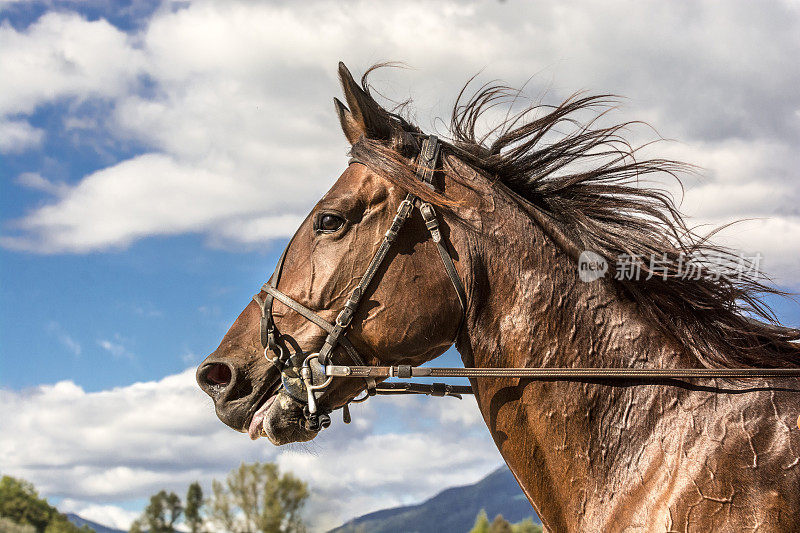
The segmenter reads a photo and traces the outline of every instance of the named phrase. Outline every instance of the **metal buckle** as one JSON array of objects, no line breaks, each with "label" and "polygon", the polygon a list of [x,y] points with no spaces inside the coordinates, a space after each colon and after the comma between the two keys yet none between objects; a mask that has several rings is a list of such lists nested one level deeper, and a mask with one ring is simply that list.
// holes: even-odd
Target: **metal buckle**
[{"label": "metal buckle", "polygon": [[354,311],[349,308],[345,307],[339,314],[336,319],[336,325],[343,329],[348,327],[351,322],[354,315]]},{"label": "metal buckle", "polygon": [[413,208],[413,202],[406,198],[400,204],[398,208],[397,213],[404,218],[408,216],[410,212]]},{"label": "metal buckle", "polygon": [[333,380],[333,376],[329,376],[321,385],[314,385],[313,380],[313,372],[310,365],[310,361],[316,359],[319,363],[319,353],[311,353],[304,361],[301,368],[300,375],[308,394],[308,409],[310,414],[316,414],[317,410],[315,391],[327,388]]}]

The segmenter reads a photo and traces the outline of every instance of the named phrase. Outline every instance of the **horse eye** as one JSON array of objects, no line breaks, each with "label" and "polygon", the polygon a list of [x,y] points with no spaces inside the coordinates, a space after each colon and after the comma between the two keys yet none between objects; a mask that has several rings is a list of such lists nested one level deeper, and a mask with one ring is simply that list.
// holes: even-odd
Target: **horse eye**
[{"label": "horse eye", "polygon": [[334,232],[340,229],[344,224],[344,219],[336,215],[328,213],[325,213],[320,216],[318,220],[317,229],[322,232]]}]

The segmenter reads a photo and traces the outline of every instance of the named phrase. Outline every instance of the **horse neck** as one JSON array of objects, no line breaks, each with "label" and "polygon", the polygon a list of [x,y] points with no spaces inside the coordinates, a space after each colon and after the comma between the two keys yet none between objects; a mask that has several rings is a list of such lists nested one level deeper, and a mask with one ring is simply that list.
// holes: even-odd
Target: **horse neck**
[{"label": "horse neck", "polygon": [[[479,193],[484,201],[491,194],[493,208],[483,214],[480,231],[462,239],[470,242],[469,266],[473,303],[457,346],[467,367],[625,367],[696,366],[671,340],[658,332],[639,315],[634,304],[620,295],[610,281],[580,282],[575,261],[555,241],[513,197],[511,193],[491,185]],[[655,409],[663,410],[662,386],[611,386],[588,383],[481,379],[473,381],[479,407],[500,451],[542,518],[552,530],[573,529],[581,518],[596,511],[587,507],[612,497],[605,493],[626,482],[620,475],[632,461],[641,461],[641,450],[668,421],[668,414],[656,421],[646,416]]]}]

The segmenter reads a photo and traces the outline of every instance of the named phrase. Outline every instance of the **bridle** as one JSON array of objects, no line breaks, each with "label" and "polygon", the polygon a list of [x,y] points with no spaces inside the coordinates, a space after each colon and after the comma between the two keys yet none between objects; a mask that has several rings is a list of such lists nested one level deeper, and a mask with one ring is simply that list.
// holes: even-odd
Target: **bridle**
[{"label": "bridle", "polygon": [[[345,335],[367,289],[381,266],[403,226],[415,208],[419,209],[431,238],[436,245],[445,270],[452,283],[461,308],[461,324],[466,311],[467,301],[466,292],[442,236],[436,211],[430,203],[424,201],[409,192],[399,206],[392,222],[370,263],[333,323],[324,319],[317,313],[288,296],[277,288],[280,280],[289,243],[280,258],[273,276],[260,288],[267,296],[262,300],[259,293],[253,297],[261,309],[260,337],[266,358],[280,369],[283,388],[295,399],[306,404],[304,412],[308,429],[318,431],[331,423],[327,413],[321,413],[317,401],[334,377],[325,375],[324,368],[328,366],[335,348],[341,345],[357,366],[365,367],[364,359]],[[272,305],[276,299],[328,333],[319,353],[301,354],[302,362],[288,355],[287,351],[277,340],[279,336],[272,314]],[[470,387],[456,386],[441,383],[427,384],[377,384],[374,376],[364,376],[367,394],[364,398],[351,400],[358,402],[377,394],[426,394],[438,396],[457,396],[472,392]],[[424,138],[416,164],[416,177],[430,189],[435,190],[433,178],[440,151],[440,142],[434,134]],[[343,406],[345,423],[350,421],[349,407]],[[350,163],[363,163],[355,158]],[[270,352],[276,353],[276,357],[269,357]]]},{"label": "bridle", "polygon": [[[365,293],[403,226],[416,207],[420,211],[431,239],[436,245],[445,270],[455,290],[462,312],[458,331],[463,326],[467,309],[467,296],[441,232],[437,215],[433,206],[409,192],[400,204],[389,228],[360,281],[332,323],[324,319],[315,311],[298,302],[278,289],[287,251],[291,240],[283,252],[271,279],[260,288],[266,295],[263,300],[258,293],[253,298],[261,309],[260,337],[265,357],[280,370],[283,390],[304,405],[305,427],[312,431],[318,431],[330,425],[329,413],[320,408],[319,401],[335,377],[364,379],[366,395],[349,400],[343,407],[343,420],[350,423],[349,403],[363,401],[377,394],[418,394],[460,397],[474,392],[471,387],[441,383],[419,384],[396,382],[378,383],[375,378],[454,377],[522,378],[546,380],[603,380],[693,378],[775,378],[800,377],[800,368],[444,368],[399,366],[367,366],[362,357],[347,337],[348,329]],[[301,353],[291,356],[279,341],[280,337],[272,313],[273,303],[276,299],[325,331],[327,336],[319,353]],[[435,190],[433,178],[440,152],[440,142],[434,134],[424,138],[416,164],[416,177],[430,189]],[[341,345],[355,364],[350,366],[332,364],[333,351]],[[350,163],[363,163],[355,158]]]}]

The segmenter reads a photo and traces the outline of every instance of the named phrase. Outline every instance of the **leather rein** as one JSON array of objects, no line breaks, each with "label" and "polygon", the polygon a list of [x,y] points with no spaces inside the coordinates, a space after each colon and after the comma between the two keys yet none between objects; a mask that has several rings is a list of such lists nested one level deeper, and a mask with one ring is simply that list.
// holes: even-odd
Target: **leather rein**
[{"label": "leather rein", "polygon": [[[800,368],[520,368],[446,368],[399,366],[368,366],[346,335],[363,296],[404,224],[415,208],[419,209],[431,238],[436,245],[445,270],[452,283],[462,311],[460,329],[463,324],[467,308],[467,295],[441,233],[437,215],[433,206],[409,192],[398,208],[397,212],[378,249],[360,280],[333,323],[324,319],[315,311],[298,302],[278,289],[287,251],[291,241],[283,252],[272,276],[260,289],[267,294],[263,300],[258,293],[253,297],[261,311],[260,336],[265,357],[281,371],[282,388],[297,401],[304,404],[305,425],[308,430],[318,431],[330,425],[329,413],[321,410],[318,402],[334,378],[356,378],[365,380],[366,395],[351,400],[342,407],[345,424],[350,422],[349,402],[362,402],[376,394],[417,394],[458,397],[473,393],[472,387],[437,383],[376,382],[376,379],[430,377],[438,378],[467,377],[523,378],[545,380],[566,380],[599,379],[606,380],[692,378],[777,378],[800,377]],[[283,345],[272,315],[272,306],[276,299],[328,333],[319,353],[299,353],[291,356]],[[433,177],[439,156],[441,144],[435,135],[429,135],[423,142],[416,164],[416,177],[434,191]],[[341,344],[355,365],[334,365],[331,360],[334,349]],[[350,163],[364,163],[352,158]]]}]

